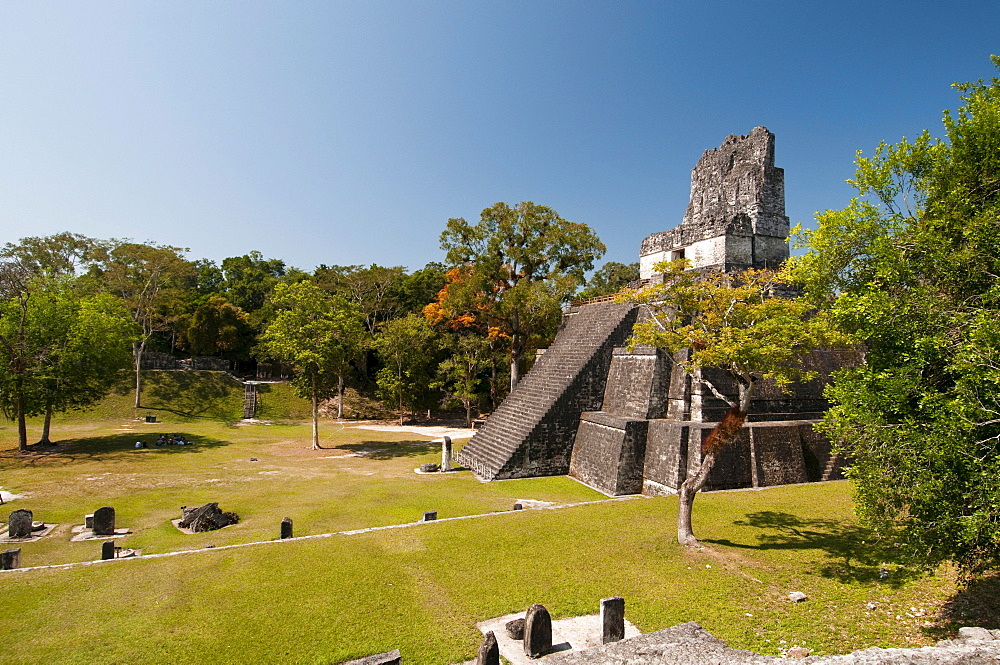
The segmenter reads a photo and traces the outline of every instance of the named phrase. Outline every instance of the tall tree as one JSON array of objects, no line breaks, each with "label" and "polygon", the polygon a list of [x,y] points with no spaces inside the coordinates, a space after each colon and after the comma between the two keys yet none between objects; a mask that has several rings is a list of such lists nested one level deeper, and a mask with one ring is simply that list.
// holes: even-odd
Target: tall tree
[{"label": "tall tree", "polygon": [[834,403],[823,426],[852,462],[847,472],[854,482],[858,512],[865,525],[905,546],[915,561],[931,564],[950,558],[972,575],[1000,564],[1000,342],[1000,127],[1000,79],[954,85],[961,94],[962,106],[944,116],[944,140],[933,139],[927,131],[911,141],[879,145],[870,158],[859,155],[853,185],[859,194],[846,208],[817,215],[818,229],[799,233],[809,251],[793,261],[792,271],[814,301],[825,305],[838,323],[865,343],[865,364],[837,374],[828,394]]},{"label": "tall tree", "polygon": [[49,443],[49,428],[53,412],[88,405],[103,397],[116,381],[124,359],[127,366],[128,344],[132,336],[132,325],[121,302],[107,294],[97,294],[81,299],[71,287],[67,277],[36,274],[15,260],[0,262],[0,361],[7,371],[0,373],[0,402],[7,413],[17,421],[19,450],[27,450],[26,416],[45,414],[41,443]]},{"label": "tall tree", "polygon": [[140,336],[132,345],[135,374],[135,407],[140,409],[142,357],[151,339],[157,332],[167,330],[173,314],[169,306],[178,304],[177,291],[184,289],[194,267],[182,257],[184,249],[152,243],[142,244],[124,240],[112,240],[101,244],[94,252],[95,263],[90,270],[106,289],[122,298],[140,331]]},{"label": "tall tree", "polygon": [[455,319],[462,316],[473,317],[507,340],[510,362],[512,387],[519,381],[523,356],[542,333],[554,333],[558,320],[560,304],[585,282],[585,273],[606,249],[588,225],[566,221],[551,208],[524,201],[513,207],[501,202],[482,211],[479,223],[471,224],[462,218],[449,219],[440,241],[450,264],[460,267],[427,314],[430,320]]},{"label": "tall tree", "polygon": [[413,408],[427,403],[433,381],[439,343],[436,333],[422,316],[414,314],[388,321],[380,326],[379,334],[374,338],[374,345],[385,366],[378,371],[376,379],[379,391],[383,398],[397,402],[401,426],[404,422],[405,406]]},{"label": "tall tree", "polygon": [[261,338],[262,346],[271,357],[294,366],[298,373],[293,383],[299,394],[309,398],[312,406],[312,449],[320,449],[318,423],[319,401],[328,397],[336,391],[343,402],[343,384],[350,362],[360,352],[363,336],[361,316],[356,307],[341,297],[326,294],[309,281],[290,284],[277,284],[272,297],[279,311]]},{"label": "tall tree", "polygon": [[580,298],[594,298],[613,295],[626,287],[632,282],[638,280],[640,276],[638,263],[624,264],[610,260],[594,273],[586,284],[586,288],[578,294]]},{"label": "tall tree", "polygon": [[221,296],[210,296],[205,302],[198,306],[192,314],[185,331],[185,337],[188,348],[192,354],[207,356],[218,356],[234,360],[243,360],[248,358],[254,337],[245,312]]},{"label": "tall tree", "polygon": [[[704,486],[720,452],[734,440],[746,419],[760,381],[767,378],[783,388],[792,382],[813,379],[816,373],[802,369],[801,358],[813,349],[846,345],[850,338],[838,332],[825,315],[812,313],[809,302],[774,295],[778,278],[772,270],[749,270],[734,276],[716,272],[704,273],[688,269],[689,261],[681,260],[658,264],[657,270],[664,274],[663,282],[634,293],[635,298],[649,315],[635,326],[630,345],[644,344],[664,349],[682,369],[731,408],[702,443],[700,465],[679,487],[678,542],[687,545],[698,544],[692,530],[691,513],[696,494]],[[737,396],[727,396],[704,375],[704,368],[720,368],[729,375],[737,387]]]},{"label": "tall tree", "polygon": [[461,405],[465,412],[466,427],[472,427],[471,407],[484,397],[482,373],[491,366],[493,351],[488,340],[477,334],[467,334],[451,333],[445,338],[446,356],[439,364],[437,369],[438,379],[431,387],[442,387],[446,391],[447,407]]}]

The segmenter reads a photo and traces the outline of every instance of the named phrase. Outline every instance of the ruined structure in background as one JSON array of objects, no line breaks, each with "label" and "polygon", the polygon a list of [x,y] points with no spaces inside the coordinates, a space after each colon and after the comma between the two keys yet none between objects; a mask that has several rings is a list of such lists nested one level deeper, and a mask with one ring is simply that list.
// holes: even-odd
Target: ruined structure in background
[{"label": "ruined structure in background", "polygon": [[785,213],[783,169],[774,166],[774,136],[765,127],[756,127],[746,136],[729,135],[719,148],[707,150],[692,171],[691,198],[681,224],[670,230],[652,234],[643,240],[640,250],[640,277],[647,280],[655,276],[655,263],[683,258],[690,260],[692,268],[737,272],[749,268],[778,268],[788,257],[789,220]]},{"label": "ruined structure in background", "polygon": [[[602,302],[572,307],[565,312],[560,331],[549,349],[456,458],[485,480],[568,474],[609,495],[672,492],[701,464],[701,443],[729,407],[658,351],[650,347],[624,348],[640,310],[636,305]],[[640,248],[641,279],[655,281],[655,263],[683,257],[691,261],[693,269],[735,271],[751,268],[777,268],[788,256],[789,223],[784,210],[784,171],[774,166],[774,135],[761,126],[744,136],[728,136],[721,147],[706,151],[692,173],[691,200],[680,226],[646,237]],[[805,364],[819,373],[817,380],[793,386],[791,395],[765,381],[737,440],[720,454],[705,489],[765,486],[839,478],[839,467],[828,442],[811,428],[829,406],[821,394],[830,372],[857,359],[852,351],[817,351],[806,357]],[[738,389],[724,371],[704,370],[706,377],[728,397],[735,398]]]}]

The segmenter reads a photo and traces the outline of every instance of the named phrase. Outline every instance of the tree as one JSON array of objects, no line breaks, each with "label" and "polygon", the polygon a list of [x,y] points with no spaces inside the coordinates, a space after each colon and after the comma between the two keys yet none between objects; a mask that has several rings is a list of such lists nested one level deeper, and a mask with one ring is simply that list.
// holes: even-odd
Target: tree
[{"label": "tree", "polygon": [[53,413],[90,406],[104,397],[119,381],[121,371],[129,367],[131,358],[129,347],[137,332],[122,301],[111,294],[101,293],[80,298],[71,291],[56,297],[62,299],[65,312],[63,326],[55,327],[56,318],[45,313],[44,324],[49,327],[48,334],[56,336],[48,360],[40,373],[37,402],[32,412],[44,412],[43,428],[39,444],[49,444],[50,427]]},{"label": "tree", "polygon": [[212,356],[217,355],[234,360],[242,360],[248,358],[253,341],[253,332],[248,322],[247,314],[221,296],[211,296],[192,313],[184,336],[192,354]]},{"label": "tree", "polygon": [[579,293],[579,298],[594,298],[616,294],[630,283],[639,279],[640,275],[638,262],[625,265],[619,262],[609,261],[594,273],[583,291]]},{"label": "tree", "polygon": [[[730,411],[716,426],[702,444],[702,458],[699,468],[683,482],[679,490],[678,541],[686,545],[698,544],[692,530],[691,515],[695,495],[705,485],[719,452],[733,441],[747,417],[759,380],[772,380],[780,387],[815,377],[815,373],[803,369],[800,360],[807,353],[818,348],[845,345],[850,339],[835,330],[825,315],[812,313],[810,303],[774,294],[779,278],[772,270],[751,270],[733,276],[716,272],[702,273],[688,269],[689,261],[679,260],[659,264],[656,269],[664,274],[663,282],[634,293],[634,297],[648,313],[648,317],[636,324],[630,345],[651,345],[665,350],[682,369],[730,407]],[[738,393],[733,400],[723,393],[701,372],[709,367],[723,369],[737,385]]]},{"label": "tree", "polygon": [[378,390],[383,398],[397,402],[401,426],[404,421],[405,406],[415,407],[427,403],[437,359],[438,342],[436,333],[422,316],[415,314],[383,323],[373,344],[384,364],[376,376]]},{"label": "tree", "polygon": [[40,443],[49,443],[49,429],[53,412],[86,406],[103,397],[117,380],[119,370],[127,364],[128,344],[132,337],[132,325],[121,302],[106,293],[80,298],[67,277],[34,273],[35,266],[26,267],[18,260],[0,263],[0,361],[7,371],[0,374],[0,403],[8,414],[17,421],[19,450],[27,450],[26,416],[44,413],[45,419]]},{"label": "tree", "polygon": [[817,215],[818,229],[798,234],[807,254],[793,260],[792,274],[805,285],[807,295],[826,308],[844,330],[856,335],[866,349],[864,365],[837,373],[827,395],[834,402],[822,426],[848,456],[859,518],[879,535],[903,544],[913,561],[931,565],[951,558],[969,575],[1000,564],[1000,346],[1000,229],[1000,79],[955,85],[963,102],[957,112],[944,115],[945,140],[934,140],[926,130],[914,140],[878,146],[871,157],[858,156],[853,185],[859,194],[846,208]]},{"label": "tree", "polygon": [[184,289],[186,279],[192,275],[193,266],[182,257],[184,249],[152,243],[141,244],[123,240],[112,240],[101,244],[94,252],[95,263],[91,268],[91,276],[97,279],[104,288],[120,297],[128,308],[132,319],[140,329],[140,336],[132,345],[135,374],[135,407],[140,409],[142,357],[154,334],[168,329],[172,316],[171,307],[184,299],[178,297],[178,291]]},{"label": "tree", "polygon": [[359,354],[364,333],[361,315],[354,306],[341,297],[326,294],[309,281],[291,284],[277,284],[272,297],[279,311],[262,336],[261,343],[266,353],[277,360],[292,365],[298,372],[293,384],[299,394],[310,399],[312,406],[312,449],[321,449],[318,431],[318,403],[336,390],[343,402],[344,377],[349,368],[349,362]]},{"label": "tree", "polygon": [[551,208],[523,201],[515,207],[500,202],[482,211],[479,223],[472,225],[462,218],[451,218],[441,236],[441,244],[451,265],[459,267],[426,314],[432,322],[469,317],[508,342],[512,388],[518,382],[523,357],[534,341],[554,333],[559,320],[560,306],[585,280],[585,273],[604,252],[606,248],[587,225],[565,221]]},{"label": "tree", "polygon": [[481,388],[483,371],[491,366],[493,352],[488,341],[480,335],[452,333],[448,338],[447,357],[439,363],[437,372],[439,380],[431,386],[444,388],[448,397],[449,407],[459,404],[465,409],[466,428],[472,426],[471,410],[473,404],[479,401],[483,396]]}]

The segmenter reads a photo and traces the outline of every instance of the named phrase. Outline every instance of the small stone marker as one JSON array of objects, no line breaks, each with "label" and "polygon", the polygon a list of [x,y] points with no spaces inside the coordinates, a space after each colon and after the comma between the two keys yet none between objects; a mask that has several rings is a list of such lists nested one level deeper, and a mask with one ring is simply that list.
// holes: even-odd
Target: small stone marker
[{"label": "small stone marker", "polygon": [[20,560],[21,550],[19,547],[14,549],[8,549],[0,553],[0,570],[12,570],[20,567]]},{"label": "small stone marker", "polygon": [[33,516],[32,511],[24,509],[21,509],[11,512],[8,521],[8,538],[27,538],[31,536]]},{"label": "small stone marker", "polygon": [[481,645],[474,665],[500,665],[499,654],[499,650],[496,638],[492,630],[487,632]]},{"label": "small stone marker", "polygon": [[542,605],[536,603],[531,606],[526,613],[523,643],[524,652],[530,659],[538,658],[549,652],[552,646],[552,633],[551,618],[546,608]]},{"label": "small stone marker", "polygon": [[109,540],[102,543],[102,551],[101,560],[110,560],[115,558],[115,541]]},{"label": "small stone marker", "polygon": [[624,615],[625,611],[625,602],[623,597],[613,597],[601,599],[600,613],[602,628],[602,643],[606,644],[619,641],[624,639],[625,633]]},{"label": "small stone marker", "polygon": [[423,515],[423,521],[425,522],[437,520],[437,511],[425,511]]},{"label": "small stone marker", "polygon": [[422,463],[419,468],[422,473],[433,473],[438,471],[439,469],[438,465],[434,463]]},{"label": "small stone marker", "polygon": [[524,637],[525,618],[519,618],[514,620],[510,621],[505,624],[505,631],[510,638],[516,640],[522,640]]},{"label": "small stone marker", "polygon": [[512,509],[516,511],[522,510],[523,508],[522,504],[520,503],[515,503]]},{"label": "small stone marker", "polygon": [[793,602],[799,603],[804,601],[808,599],[808,597],[804,592],[797,591],[790,594],[788,598]]},{"label": "small stone marker", "polygon": [[280,539],[288,539],[293,537],[293,523],[291,519],[287,517],[284,517],[281,523],[280,530]]},{"label": "small stone marker", "polygon": [[444,435],[443,439],[442,450],[442,461],[440,470],[443,472],[447,472],[451,470],[452,450],[452,441],[450,437]]},{"label": "small stone marker", "polygon": [[89,514],[85,516],[85,528],[88,529],[92,530],[93,528],[93,514]]},{"label": "small stone marker", "polygon": [[115,535],[115,509],[112,507],[102,507],[95,511],[92,523],[92,530],[94,535],[101,536],[111,536]]}]

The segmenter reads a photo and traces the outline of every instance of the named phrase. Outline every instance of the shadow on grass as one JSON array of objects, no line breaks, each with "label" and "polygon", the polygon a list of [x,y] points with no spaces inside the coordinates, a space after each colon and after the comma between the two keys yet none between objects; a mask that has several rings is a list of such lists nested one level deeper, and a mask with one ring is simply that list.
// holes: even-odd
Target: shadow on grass
[{"label": "shadow on grass", "polygon": [[242,419],[242,393],[240,387],[227,375],[216,372],[150,372],[147,378],[142,401],[142,409],[153,411],[165,411],[186,418],[205,418],[224,421],[236,421]]},{"label": "shadow on grass", "polygon": [[706,542],[742,549],[799,551],[804,550],[819,550],[826,554],[827,560],[818,570],[822,576],[836,579],[842,583],[881,583],[895,588],[924,573],[920,570],[902,565],[900,552],[894,544],[877,540],[871,531],[848,521],[825,519],[805,519],[790,513],[773,511],[762,511],[748,514],[741,520],[735,520],[734,524],[758,529],[757,544],[738,543],[725,539],[702,539]]},{"label": "shadow on grass", "polygon": [[395,442],[377,441],[365,441],[357,444],[341,444],[335,448],[361,454],[366,458],[376,460],[386,460],[398,458],[414,457],[440,451],[441,447],[440,443],[424,441],[399,441]]},{"label": "shadow on grass", "polygon": [[[72,458],[76,456],[97,457],[116,455],[127,453],[139,456],[155,455],[195,454],[211,448],[217,448],[228,445],[228,441],[205,436],[180,433],[185,441],[191,441],[190,445],[171,445],[155,446],[155,439],[159,435],[127,433],[104,436],[69,439],[60,441],[68,446],[58,452],[63,456]],[[141,449],[135,449],[136,440],[142,442],[148,447]]]},{"label": "shadow on grass", "polygon": [[977,626],[990,629],[1000,629],[1000,570],[971,581],[962,588],[943,605],[938,615],[936,624],[923,630],[926,634],[936,639],[943,639],[953,637],[961,626]]}]

